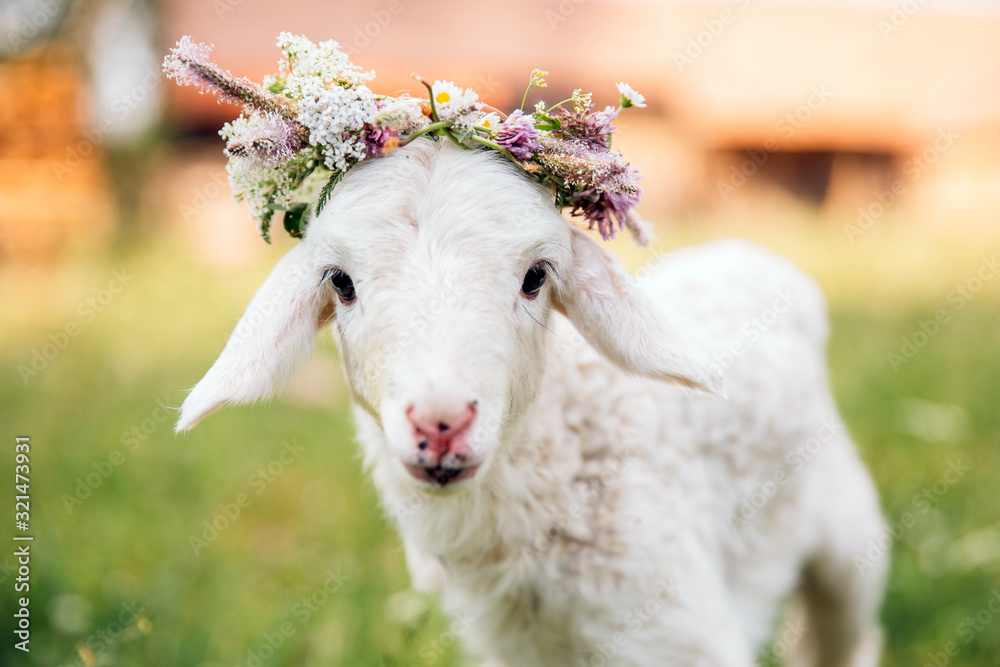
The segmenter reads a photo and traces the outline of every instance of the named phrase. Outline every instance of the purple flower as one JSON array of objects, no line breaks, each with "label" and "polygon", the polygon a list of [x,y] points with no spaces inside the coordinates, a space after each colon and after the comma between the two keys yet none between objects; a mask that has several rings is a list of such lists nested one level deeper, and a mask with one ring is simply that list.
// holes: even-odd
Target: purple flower
[{"label": "purple flower", "polygon": [[615,226],[616,220],[619,229],[624,229],[629,215],[632,210],[639,202],[641,198],[641,189],[637,187],[631,192],[625,192],[603,191],[584,198],[573,204],[572,215],[583,215],[592,229],[596,226],[603,239],[608,240],[612,239],[616,233]]},{"label": "purple flower", "polygon": [[521,110],[517,109],[511,113],[505,121],[499,126],[496,136],[496,143],[505,149],[518,160],[529,160],[535,152],[541,150],[541,146],[538,141],[538,131],[534,126],[532,116],[525,116]]},{"label": "purple flower", "polygon": [[188,36],[183,36],[164,59],[162,67],[167,77],[176,80],[179,84],[196,86],[203,92],[210,91],[220,99],[264,112],[277,113],[291,120],[295,119],[295,112],[278,98],[262,90],[260,86],[245,78],[236,78],[209,60],[212,46],[195,42]]},{"label": "purple flower", "polygon": [[538,157],[543,166],[576,191],[630,191],[637,186],[637,172],[629,167],[628,163],[618,151],[612,151],[602,144],[596,147],[583,140],[563,140],[547,138],[543,142],[543,148]]},{"label": "purple flower", "polygon": [[610,145],[610,134],[617,128],[610,124],[616,119],[618,112],[614,107],[608,106],[603,111],[591,112],[592,107],[576,108],[571,111],[560,108],[551,115],[560,122],[560,127],[552,132],[553,135],[565,140],[575,140],[584,142],[596,149],[607,149]]},{"label": "purple flower", "polygon": [[582,139],[564,140],[546,139],[538,159],[542,166],[562,182],[562,187],[566,192],[565,203],[572,206],[572,215],[581,215],[590,223],[590,229],[597,228],[605,240],[612,239],[617,229],[625,228],[631,211],[641,198],[641,190],[638,185],[639,172],[630,166],[618,151],[611,151],[604,145],[594,145]]},{"label": "purple flower", "polygon": [[361,136],[361,140],[365,146],[365,158],[376,157],[382,153],[394,149],[398,142],[400,136],[398,131],[392,128],[381,126],[377,124],[367,124]]}]

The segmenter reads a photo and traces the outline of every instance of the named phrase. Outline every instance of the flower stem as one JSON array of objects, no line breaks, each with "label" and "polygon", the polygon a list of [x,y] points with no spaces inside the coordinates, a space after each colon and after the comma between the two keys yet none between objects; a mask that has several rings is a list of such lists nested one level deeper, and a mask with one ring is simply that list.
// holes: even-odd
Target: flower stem
[{"label": "flower stem", "polygon": [[475,142],[495,150],[503,154],[507,158],[516,164],[520,165],[520,161],[515,158],[509,151],[498,144],[490,140],[474,134],[469,137],[470,139]]},{"label": "flower stem", "polygon": [[400,146],[404,146],[409,143],[414,139],[425,134],[442,130],[452,127],[452,121],[437,121],[412,132],[405,139],[400,142]]},{"label": "flower stem", "polygon": [[413,76],[416,80],[427,88],[431,113],[433,121],[438,122],[441,120],[438,115],[434,98],[432,85],[423,80],[419,75],[413,74]]},{"label": "flower stem", "polygon": [[573,98],[571,97],[560,102],[554,105],[545,111],[545,114],[548,115],[557,108],[564,104],[573,100]]}]

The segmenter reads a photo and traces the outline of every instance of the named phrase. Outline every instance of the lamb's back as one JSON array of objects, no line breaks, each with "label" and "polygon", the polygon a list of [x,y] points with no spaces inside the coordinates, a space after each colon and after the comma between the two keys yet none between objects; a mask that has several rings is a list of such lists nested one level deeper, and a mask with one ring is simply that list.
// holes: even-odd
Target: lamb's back
[{"label": "lamb's back", "polygon": [[816,437],[825,437],[824,424],[839,423],[829,388],[825,357],[828,323],[825,300],[819,286],[792,262],[741,239],[714,242],[670,253],[650,275],[644,286],[672,323],[708,354],[724,375],[727,399],[667,387],[657,391],[664,416],[664,445],[684,443],[692,454],[701,456],[707,472],[702,485],[707,497],[728,515],[769,480],[790,478],[779,491],[794,490],[795,451]]}]

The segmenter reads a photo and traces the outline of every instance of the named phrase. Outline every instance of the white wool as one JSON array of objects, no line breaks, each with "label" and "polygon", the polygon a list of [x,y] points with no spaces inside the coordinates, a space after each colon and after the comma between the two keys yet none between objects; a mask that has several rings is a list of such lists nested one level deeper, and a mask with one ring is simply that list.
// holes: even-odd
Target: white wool
[{"label": "white wool", "polygon": [[[223,354],[184,404],[178,430],[186,430],[219,405],[251,401],[271,393],[308,353],[318,327],[328,321],[340,347],[362,447],[384,506],[399,528],[415,587],[440,592],[446,610],[471,621],[466,638],[471,651],[492,665],[526,666],[750,665],[776,624],[782,600],[798,591],[806,616],[793,650],[798,664],[876,666],[881,638],[877,618],[888,557],[862,566],[870,543],[884,531],[875,489],[836,413],[823,358],[828,323],[819,289],[792,264],[746,242],[719,242],[675,252],[631,279],[600,246],[559,219],[546,192],[491,155],[423,140],[355,168],[338,187],[330,204],[256,297]],[[414,444],[405,417],[407,406],[463,401],[474,396],[479,408],[469,441],[482,464],[475,478],[436,490],[413,479],[399,462]],[[554,268],[533,302],[518,294],[523,273],[542,258]],[[353,277],[357,301],[344,305],[320,281],[331,266]]]}]

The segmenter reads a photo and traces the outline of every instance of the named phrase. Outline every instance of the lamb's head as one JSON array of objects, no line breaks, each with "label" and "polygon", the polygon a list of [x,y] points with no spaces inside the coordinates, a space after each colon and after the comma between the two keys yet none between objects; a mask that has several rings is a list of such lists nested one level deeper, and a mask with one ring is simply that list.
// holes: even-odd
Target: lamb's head
[{"label": "lamb's head", "polygon": [[547,323],[553,308],[565,314],[592,345],[629,372],[717,391],[720,381],[702,355],[685,344],[605,251],[586,235],[568,226],[553,206],[550,194],[490,151],[470,151],[422,139],[378,159],[359,164],[341,182],[321,215],[310,223],[305,239],[284,257],[251,303],[217,362],[184,402],[177,430],[188,430],[208,413],[221,405],[251,402],[273,392],[311,352],[318,329],[328,324],[336,337],[370,457],[393,468],[402,482],[430,491],[459,489],[482,479],[507,434],[533,400],[541,373]]}]

